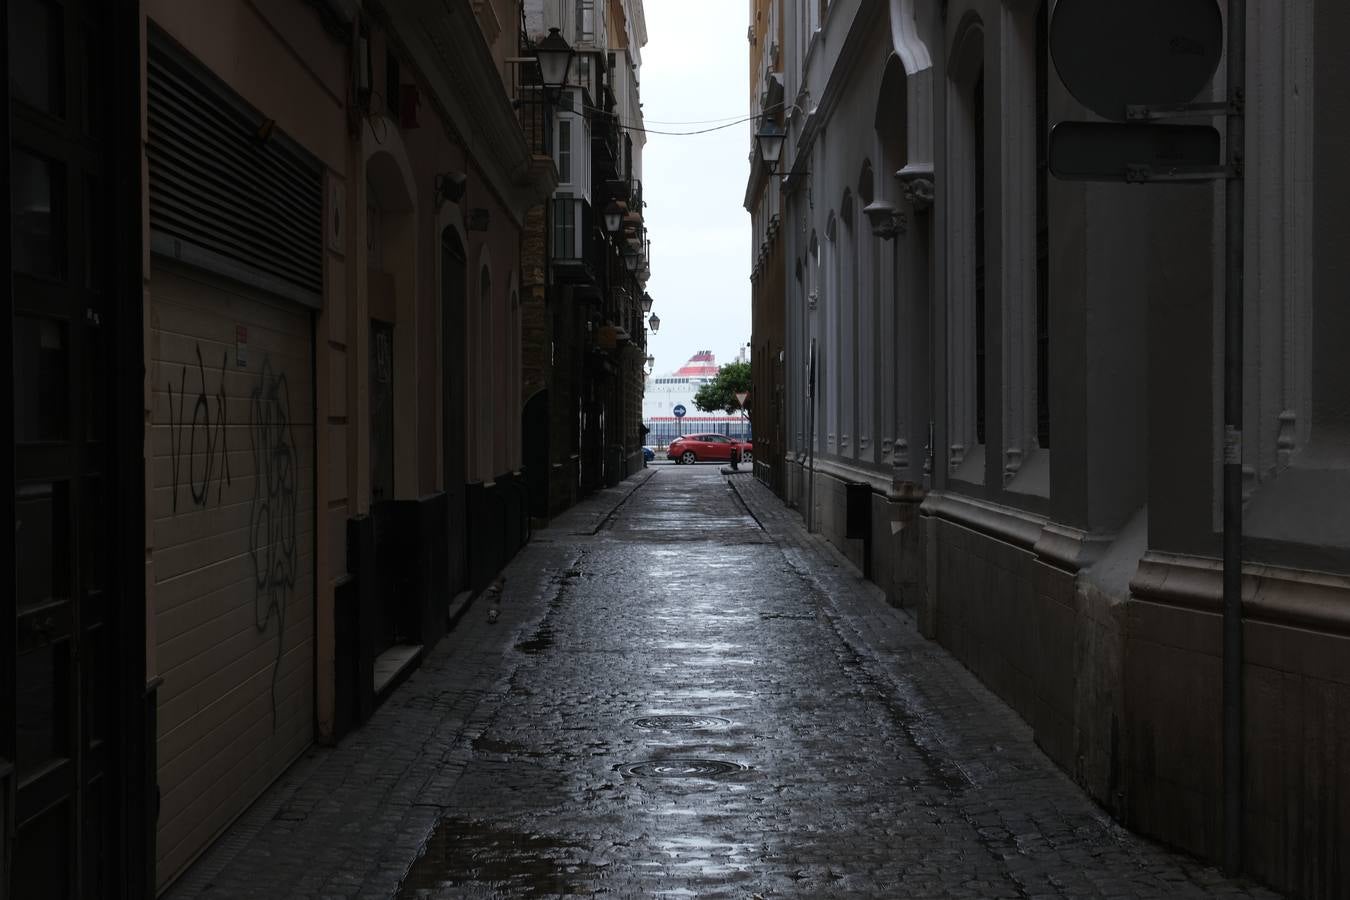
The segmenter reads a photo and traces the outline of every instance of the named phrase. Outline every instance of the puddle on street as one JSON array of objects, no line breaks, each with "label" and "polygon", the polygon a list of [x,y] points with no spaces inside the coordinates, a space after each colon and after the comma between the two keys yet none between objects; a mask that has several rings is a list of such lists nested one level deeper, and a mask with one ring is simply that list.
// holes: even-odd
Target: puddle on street
[{"label": "puddle on street", "polygon": [[660,839],[657,848],[666,858],[666,865],[673,873],[683,873],[692,870],[700,877],[723,878],[748,872],[751,866],[749,854],[753,849],[746,844],[700,836],[674,836]]},{"label": "puddle on street", "polygon": [[755,699],[760,695],[755,691],[703,689],[698,688],[668,691],[670,696],[691,698],[691,700],[709,702],[731,700],[748,700]]},{"label": "puddle on street", "polygon": [[512,831],[484,822],[447,818],[439,823],[421,856],[415,862],[400,887],[398,899],[463,897],[467,888],[489,889],[494,894],[524,897],[538,897],[595,893],[594,885],[604,868],[588,863],[589,849],[554,836]]},{"label": "puddle on street", "polygon": [[542,628],[532,638],[515,645],[515,649],[527,655],[536,655],[550,648],[554,643],[552,629]]},{"label": "puddle on street", "polygon": [[486,754],[515,755],[528,754],[527,749],[521,744],[510,741],[497,740],[486,736],[481,736],[472,742],[472,746],[475,751]]},{"label": "puddle on street", "polygon": [[664,649],[674,651],[688,651],[706,653],[725,653],[742,649],[744,644],[722,641],[705,641],[701,642],[687,641],[664,641],[659,645]]}]

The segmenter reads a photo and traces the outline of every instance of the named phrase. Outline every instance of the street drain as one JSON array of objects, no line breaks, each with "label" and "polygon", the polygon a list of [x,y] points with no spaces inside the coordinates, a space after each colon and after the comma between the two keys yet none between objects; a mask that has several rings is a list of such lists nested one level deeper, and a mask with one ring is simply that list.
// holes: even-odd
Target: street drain
[{"label": "street drain", "polygon": [[690,731],[719,729],[730,725],[730,720],[716,716],[666,715],[655,715],[633,719],[628,722],[631,726],[644,730],[665,731]]},{"label": "street drain", "polygon": [[740,764],[725,761],[690,758],[670,758],[617,766],[616,770],[625,776],[659,778],[717,778],[748,771],[748,767]]}]

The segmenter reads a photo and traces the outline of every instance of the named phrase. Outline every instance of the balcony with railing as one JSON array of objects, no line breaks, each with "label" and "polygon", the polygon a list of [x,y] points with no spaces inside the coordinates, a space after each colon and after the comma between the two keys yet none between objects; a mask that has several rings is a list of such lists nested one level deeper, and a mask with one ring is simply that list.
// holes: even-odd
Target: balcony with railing
[{"label": "balcony with railing", "polygon": [[606,241],[597,233],[595,219],[591,205],[583,198],[555,198],[552,203],[552,238],[551,257],[554,274],[559,282],[568,284],[598,286],[606,271],[604,264]]},{"label": "balcony with railing", "polygon": [[551,119],[536,60],[525,51],[520,57],[509,60],[512,80],[511,96],[523,134],[532,156],[541,157],[551,157],[553,150]]},{"label": "balcony with railing", "polygon": [[578,51],[569,76],[569,83],[582,89],[586,114],[594,110],[605,110],[606,94],[606,86],[608,81],[607,54],[601,51]]},{"label": "balcony with railing", "polygon": [[623,173],[622,132],[620,120],[614,110],[612,93],[607,84],[601,87],[602,102],[590,111],[594,179],[598,181],[610,181],[619,179]]}]

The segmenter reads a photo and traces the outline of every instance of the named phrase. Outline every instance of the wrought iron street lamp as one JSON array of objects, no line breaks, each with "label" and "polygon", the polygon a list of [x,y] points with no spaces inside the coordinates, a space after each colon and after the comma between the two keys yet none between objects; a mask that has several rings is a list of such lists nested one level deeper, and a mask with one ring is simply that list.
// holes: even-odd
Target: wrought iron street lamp
[{"label": "wrought iron street lamp", "polygon": [[624,250],[624,259],[627,270],[632,274],[638,270],[641,259],[640,251],[630,245]]},{"label": "wrought iron street lamp", "polygon": [[574,52],[572,48],[561,34],[560,28],[549,28],[549,34],[535,47],[535,55],[539,66],[542,83],[546,94],[550,100],[556,100],[566,84]]},{"label": "wrought iron street lamp", "polygon": [[777,123],[766,118],[755,136],[759,156],[771,175],[776,173],[786,134],[785,129]]},{"label": "wrought iron street lamp", "polygon": [[660,320],[659,316],[654,313],[648,318],[648,323],[651,330],[654,334],[659,331]]},{"label": "wrought iron street lamp", "polygon": [[642,309],[643,313],[650,313],[653,303],[653,299],[648,293],[644,292],[641,299]]},{"label": "wrought iron street lamp", "polygon": [[615,200],[611,200],[608,205],[604,208],[603,215],[604,226],[606,231],[611,234],[615,234],[619,232],[623,224],[624,211]]}]

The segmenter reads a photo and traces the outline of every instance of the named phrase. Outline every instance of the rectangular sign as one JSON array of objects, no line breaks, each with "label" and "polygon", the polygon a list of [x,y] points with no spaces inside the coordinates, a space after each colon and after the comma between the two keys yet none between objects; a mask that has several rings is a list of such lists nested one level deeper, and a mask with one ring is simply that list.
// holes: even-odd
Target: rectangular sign
[{"label": "rectangular sign", "polygon": [[1218,130],[1212,126],[1145,123],[1061,122],[1054,127],[1050,135],[1049,168],[1053,175],[1062,180],[1139,182],[1156,181],[1206,181],[1220,176],[1221,143]]}]

